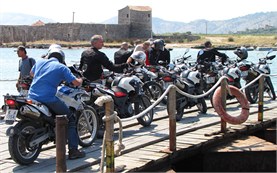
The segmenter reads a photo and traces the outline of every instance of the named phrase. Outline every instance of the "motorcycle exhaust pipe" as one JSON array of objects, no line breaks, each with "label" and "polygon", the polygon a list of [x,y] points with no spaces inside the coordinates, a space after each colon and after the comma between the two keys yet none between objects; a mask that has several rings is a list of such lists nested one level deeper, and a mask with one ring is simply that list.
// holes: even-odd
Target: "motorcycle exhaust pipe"
[{"label": "motorcycle exhaust pipe", "polygon": [[20,113],[23,115],[27,116],[31,118],[39,118],[40,116],[40,112],[36,110],[37,109],[31,107],[27,105],[23,106],[20,108]]}]

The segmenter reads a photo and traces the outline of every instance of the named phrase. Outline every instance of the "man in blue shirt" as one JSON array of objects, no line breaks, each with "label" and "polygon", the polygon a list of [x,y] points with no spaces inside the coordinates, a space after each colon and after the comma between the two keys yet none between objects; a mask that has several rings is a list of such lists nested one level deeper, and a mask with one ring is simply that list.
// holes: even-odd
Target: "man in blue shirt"
[{"label": "man in blue shirt", "polygon": [[69,159],[75,159],[85,157],[85,153],[78,150],[78,137],[76,127],[76,123],[75,116],[71,112],[69,108],[60,99],[55,96],[56,94],[58,85],[63,81],[71,83],[75,86],[78,86],[82,84],[82,78],[77,78],[73,75],[68,67],[64,65],[64,54],[62,50],[58,48],[52,48],[48,53],[46,59],[42,59],[38,60],[36,64],[33,67],[30,73],[34,78],[29,91],[28,97],[44,104],[50,109],[57,115],[67,115],[68,121],[69,119],[68,126],[68,141],[69,155]]}]

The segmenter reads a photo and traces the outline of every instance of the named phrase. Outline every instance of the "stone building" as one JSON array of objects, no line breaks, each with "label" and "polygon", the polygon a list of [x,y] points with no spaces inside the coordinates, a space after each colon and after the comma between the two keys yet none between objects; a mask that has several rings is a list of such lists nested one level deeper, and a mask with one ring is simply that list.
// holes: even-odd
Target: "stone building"
[{"label": "stone building", "polygon": [[147,38],[151,37],[152,29],[152,10],[150,7],[146,6],[128,6],[124,8],[120,10],[119,9],[118,18],[118,24],[122,24],[129,25],[129,33],[130,31],[129,37],[134,38],[138,38],[140,37]]},{"label": "stone building", "polygon": [[95,34],[99,34],[103,36],[107,40],[119,40],[128,39],[147,38],[151,37],[152,31],[152,9],[147,6],[127,6],[118,12],[118,24],[96,24],[74,23],[50,23],[43,25],[28,26],[26,25],[22,26],[16,25],[0,25],[0,43],[19,42],[28,42],[40,40],[49,40],[72,41],[82,41],[89,40],[91,36]]}]

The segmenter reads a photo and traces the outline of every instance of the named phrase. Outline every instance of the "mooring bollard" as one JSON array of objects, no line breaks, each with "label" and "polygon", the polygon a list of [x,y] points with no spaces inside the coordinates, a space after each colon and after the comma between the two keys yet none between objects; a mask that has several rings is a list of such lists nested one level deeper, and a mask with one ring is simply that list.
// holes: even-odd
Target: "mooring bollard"
[{"label": "mooring bollard", "polygon": [[169,147],[170,151],[175,151],[176,149],[176,89],[175,87],[171,87],[168,94],[168,103],[167,101],[168,106],[169,122],[169,140],[170,142]]},{"label": "mooring bollard", "polygon": [[111,117],[114,112],[114,104],[112,99],[110,102],[105,103],[105,107],[106,123],[105,122],[106,128],[106,138],[105,142],[106,148],[106,172],[109,173],[115,172],[114,154],[114,118],[111,118]]},{"label": "mooring bollard", "polygon": [[57,173],[66,172],[67,168],[66,167],[66,136],[68,120],[67,121],[66,115],[57,115],[56,118],[56,155],[56,171]]},{"label": "mooring bollard", "polygon": [[[227,88],[228,83],[227,85],[227,79],[224,78],[221,82],[221,88],[222,104],[224,108],[225,111],[226,109],[226,104]],[[227,131],[227,125],[226,121],[224,121],[221,117],[221,132],[224,133]]]},{"label": "mooring bollard", "polygon": [[258,121],[263,121],[263,112],[264,96],[264,81],[265,83],[264,78],[266,77],[262,75],[259,80],[259,95],[258,110]]}]

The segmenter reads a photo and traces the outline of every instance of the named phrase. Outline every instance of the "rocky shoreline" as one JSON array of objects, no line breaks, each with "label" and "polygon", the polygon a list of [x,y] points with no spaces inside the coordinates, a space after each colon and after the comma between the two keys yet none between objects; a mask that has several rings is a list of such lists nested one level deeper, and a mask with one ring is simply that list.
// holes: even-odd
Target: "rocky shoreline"
[{"label": "rocky shoreline", "polygon": [[[186,48],[201,49],[205,47],[203,45],[188,43],[190,44],[180,43],[169,43],[165,45],[167,46],[166,47],[170,49],[177,48]],[[91,47],[89,43],[64,43],[57,43],[59,44],[64,48],[71,49],[75,49]],[[48,49],[49,47],[52,43],[31,43],[29,44],[23,44],[26,48],[44,49]],[[244,46],[250,51],[253,50],[265,51],[266,50],[273,49],[273,51],[277,51],[277,47],[273,47],[255,46],[247,46],[243,45]],[[215,48],[219,50],[234,50],[239,47],[242,45],[240,45],[216,45]],[[0,48],[16,48],[21,45],[22,45],[22,43],[5,43],[0,45]],[[120,48],[121,44],[119,43],[105,43],[105,48]],[[132,48],[135,46],[130,45],[130,48]]]}]

